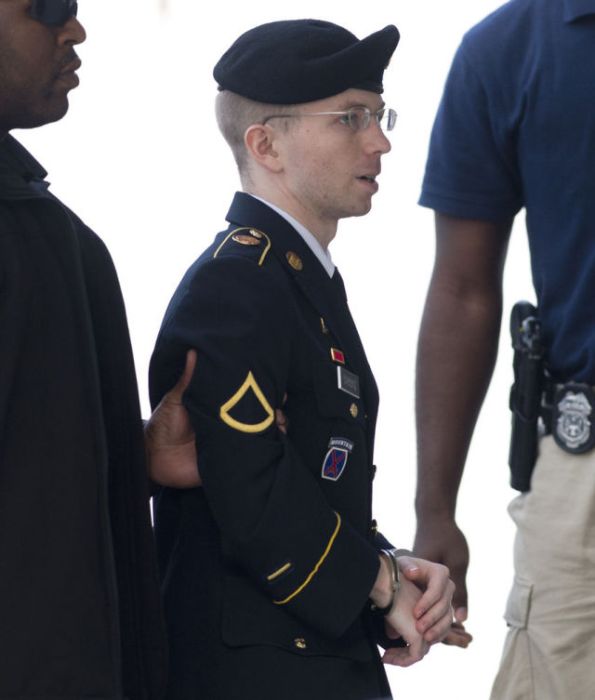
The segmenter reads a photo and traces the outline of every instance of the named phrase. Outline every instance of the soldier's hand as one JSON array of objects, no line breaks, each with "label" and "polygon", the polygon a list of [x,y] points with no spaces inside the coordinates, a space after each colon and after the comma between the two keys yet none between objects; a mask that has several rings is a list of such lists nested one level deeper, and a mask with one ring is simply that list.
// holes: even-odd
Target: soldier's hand
[{"label": "soldier's hand", "polygon": [[448,567],[452,579],[455,585],[455,591],[453,597],[454,621],[450,630],[444,639],[444,643],[466,648],[472,640],[472,636],[466,631],[464,624],[468,615],[468,601],[466,583],[466,574],[469,562],[469,551],[465,536],[455,523],[454,519],[448,518],[420,518],[418,525],[414,546],[414,551],[417,556],[430,561],[443,564]]},{"label": "soldier's hand", "polygon": [[449,634],[453,619],[452,599],[455,588],[454,584],[450,578],[448,568],[443,565],[408,556],[402,556],[397,559],[402,576],[418,586],[423,595],[416,604],[413,612],[416,619],[416,628],[428,643],[432,644],[443,640]]},{"label": "soldier's hand", "polygon": [[405,667],[409,666],[421,660],[428,651],[430,646],[421,633],[417,629],[414,609],[422,597],[422,594],[418,587],[407,579],[403,578],[392,609],[385,619],[385,630],[388,637],[394,639],[401,637],[408,645],[404,647],[392,647],[387,649],[382,657],[383,663]]},{"label": "soldier's hand", "polygon": [[189,416],[182,402],[182,397],[192,378],[198,357],[193,349],[187,352],[185,368],[180,378],[174,387],[166,393],[145,426],[145,442],[147,457],[148,476],[156,484],[178,488],[190,488],[202,485],[198,468],[194,433]]}]

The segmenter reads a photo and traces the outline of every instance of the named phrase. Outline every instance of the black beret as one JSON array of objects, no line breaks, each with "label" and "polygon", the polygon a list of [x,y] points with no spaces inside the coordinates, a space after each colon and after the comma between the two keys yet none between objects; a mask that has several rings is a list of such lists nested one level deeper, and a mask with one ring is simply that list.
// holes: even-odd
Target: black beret
[{"label": "black beret", "polygon": [[347,30],[335,24],[321,20],[303,19],[272,22],[258,26],[242,34],[223,55],[214,68],[213,75],[221,90],[228,90],[255,101],[273,104],[296,104],[314,101],[338,94],[350,88],[359,88],[382,94],[382,76],[399,41],[399,31],[392,24],[361,40]]}]

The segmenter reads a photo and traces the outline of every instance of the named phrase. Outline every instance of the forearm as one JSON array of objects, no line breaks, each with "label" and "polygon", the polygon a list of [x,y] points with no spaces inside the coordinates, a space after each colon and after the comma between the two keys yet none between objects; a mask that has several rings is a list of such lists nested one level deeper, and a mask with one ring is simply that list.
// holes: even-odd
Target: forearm
[{"label": "forearm", "polygon": [[[214,518],[219,527],[226,554],[271,598],[272,603],[332,638],[341,636],[361,612],[373,587],[379,567],[378,554],[365,536],[355,530],[350,523],[331,507],[311,472],[302,462],[289,441],[274,433],[258,436],[225,434],[203,414],[195,423],[199,447],[199,459],[205,492]],[[237,454],[242,454],[242,469],[238,469]],[[341,590],[341,596],[336,595],[337,585]]]},{"label": "forearm", "polygon": [[457,494],[472,434],[495,364],[501,315],[501,296],[492,294],[483,295],[449,284],[436,276],[432,281],[423,317],[419,340],[416,377],[416,411],[418,447],[418,483],[416,497],[416,508],[419,518],[430,512],[454,518]]},{"label": "forearm", "polygon": [[418,482],[416,505],[418,516],[423,517],[431,513],[454,519],[457,494],[474,426],[491,377],[496,358],[502,309],[502,275],[511,226],[511,221],[499,223],[456,219],[438,214],[436,220],[436,260],[422,321],[417,355],[416,406],[418,445]]}]

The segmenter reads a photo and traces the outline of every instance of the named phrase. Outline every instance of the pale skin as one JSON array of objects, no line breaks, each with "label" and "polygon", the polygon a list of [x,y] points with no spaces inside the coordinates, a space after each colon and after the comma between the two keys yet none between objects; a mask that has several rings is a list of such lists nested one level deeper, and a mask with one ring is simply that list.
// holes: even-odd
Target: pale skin
[{"label": "pale skin", "polygon": [[[368,128],[355,133],[336,116],[320,116],[311,118],[293,119],[286,130],[277,120],[250,126],[246,131],[244,139],[250,158],[249,170],[241,175],[245,190],[275,204],[301,222],[318,240],[325,250],[336,234],[339,219],[368,213],[372,205],[372,197],[378,189],[376,179],[381,170],[381,157],[390,151],[391,144],[381,129],[373,119]],[[302,105],[295,109],[296,114],[329,111],[340,111],[356,106],[366,106],[374,113],[384,105],[380,96],[369,91],[350,89],[336,96]]]},{"label": "pale skin", "polygon": [[[388,649],[383,656],[383,663],[405,667],[409,666],[422,659],[429,650],[431,644],[442,640],[449,631],[452,619],[451,601],[454,590],[454,583],[450,580],[448,569],[444,566],[410,556],[400,556],[397,561],[402,575],[400,588],[392,608],[384,620],[387,636],[393,639],[401,637],[407,642],[408,646]],[[390,589],[391,577],[385,557],[380,557],[381,564],[375,585],[370,595],[371,600],[380,607],[386,606],[390,601]]]},{"label": "pale skin", "polygon": [[[325,249],[335,236],[339,218],[364,215],[370,210],[373,196],[379,188],[376,179],[381,170],[381,157],[390,150],[390,142],[373,118],[367,129],[355,132],[336,115],[292,119],[289,125],[279,124],[279,120],[251,125],[245,132],[244,143],[249,156],[249,167],[241,174],[244,190],[276,205],[297,219],[313,233]],[[454,587],[445,566],[413,557],[399,557],[399,567],[403,575],[400,591],[386,620],[387,637],[403,637],[409,646],[387,650],[383,658],[385,663],[407,667],[423,658],[431,644],[442,640],[450,630],[452,619],[451,603]],[[377,93],[352,89],[333,97],[299,106],[296,112],[342,111],[355,106],[366,106],[374,113],[384,105]],[[150,458],[150,477],[158,483],[185,488],[200,485],[200,478],[196,464],[186,460],[168,468],[166,461],[163,472]],[[175,416],[182,408],[182,395],[194,368],[195,359],[187,361],[186,370],[178,385],[164,398],[157,410]],[[387,607],[391,595],[391,576],[384,558],[379,556],[379,572],[370,597],[378,607]],[[174,437],[178,448],[187,455],[194,438],[188,426]],[[283,414],[277,410],[277,425],[284,432],[288,430]],[[150,441],[157,432],[149,421],[147,433]]]},{"label": "pale skin", "polygon": [[512,221],[498,223],[459,219],[436,214],[436,258],[420,331],[417,361],[416,404],[418,442],[418,481],[416,504],[418,522],[414,553],[449,566],[456,588],[454,598],[455,624],[444,641],[465,648],[472,639],[464,625],[468,615],[466,576],[469,560],[469,552],[466,540],[455,520],[457,495],[474,426],[491,377],[496,358],[502,308],[502,277]]}]

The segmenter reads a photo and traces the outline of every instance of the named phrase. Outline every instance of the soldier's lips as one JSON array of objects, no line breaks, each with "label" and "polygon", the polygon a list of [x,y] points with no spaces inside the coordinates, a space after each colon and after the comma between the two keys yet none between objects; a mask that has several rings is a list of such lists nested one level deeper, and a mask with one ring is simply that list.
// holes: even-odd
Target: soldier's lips
[{"label": "soldier's lips", "polygon": [[363,175],[356,178],[365,188],[374,193],[378,191],[379,186],[376,180],[376,176],[368,175]]}]

